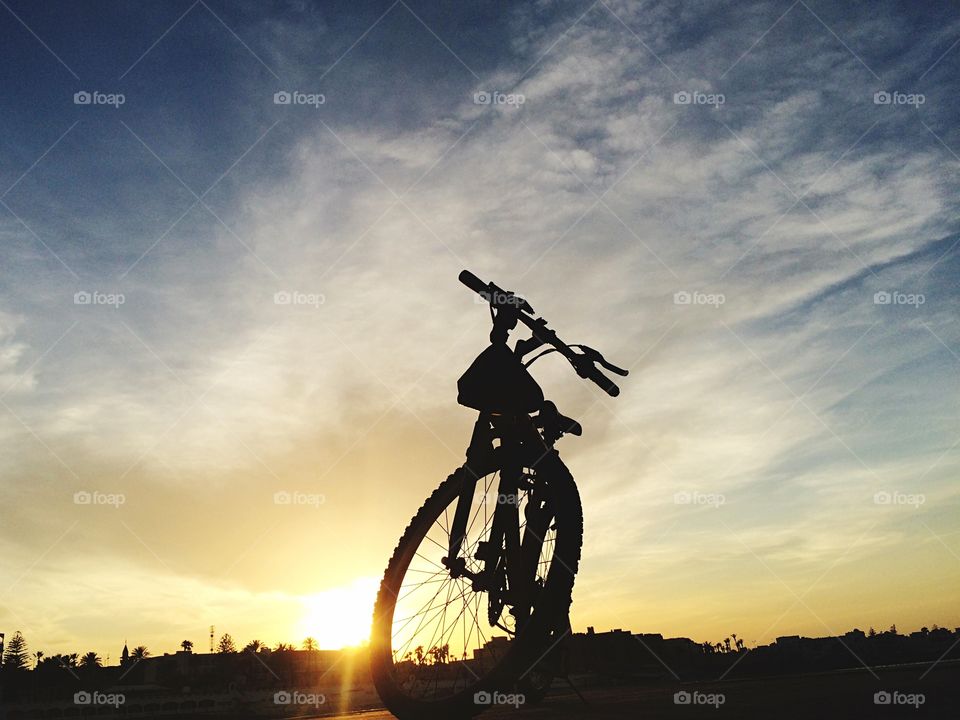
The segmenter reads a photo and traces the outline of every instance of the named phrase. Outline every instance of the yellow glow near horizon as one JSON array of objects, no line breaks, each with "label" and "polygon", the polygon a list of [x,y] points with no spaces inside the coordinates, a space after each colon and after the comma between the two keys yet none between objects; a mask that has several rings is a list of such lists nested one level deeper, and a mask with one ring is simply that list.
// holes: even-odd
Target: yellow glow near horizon
[{"label": "yellow glow near horizon", "polygon": [[313,637],[321,649],[336,649],[364,644],[369,638],[374,603],[379,584],[379,578],[363,577],[355,580],[349,585],[335,588],[304,597],[304,613],[297,626],[298,637]]}]

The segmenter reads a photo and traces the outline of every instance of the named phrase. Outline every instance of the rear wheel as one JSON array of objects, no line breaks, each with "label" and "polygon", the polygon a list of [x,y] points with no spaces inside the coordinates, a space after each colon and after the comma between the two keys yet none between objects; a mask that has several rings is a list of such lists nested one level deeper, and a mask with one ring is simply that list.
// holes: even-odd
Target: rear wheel
[{"label": "rear wheel", "polygon": [[[566,622],[582,541],[582,512],[576,486],[554,450],[549,453],[531,470],[532,484],[518,493],[522,537],[534,532],[523,519],[537,510],[550,516],[543,538],[537,538],[539,548],[532,613],[522,613],[519,629],[507,601],[500,614],[494,611],[501,603],[495,591],[475,590],[469,576],[453,577],[441,560],[448,552],[451,524],[464,483],[470,478],[468,467],[458,469],[435,490],[409,524],[390,559],[377,597],[371,641],[371,669],[376,687],[387,708],[402,720],[469,717],[497,701],[495,693],[510,688],[548,649],[551,633]],[[486,467],[476,483],[461,557],[468,571],[479,572],[483,566],[475,555],[489,537],[498,498],[499,469]]]}]

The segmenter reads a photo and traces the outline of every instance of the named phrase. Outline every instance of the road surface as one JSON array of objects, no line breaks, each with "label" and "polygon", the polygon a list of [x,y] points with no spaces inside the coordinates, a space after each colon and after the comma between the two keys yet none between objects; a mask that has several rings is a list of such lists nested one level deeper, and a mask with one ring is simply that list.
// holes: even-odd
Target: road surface
[{"label": "road surface", "polygon": [[[825,720],[829,718],[960,718],[960,663],[943,663],[921,678],[929,666],[875,670],[877,678],[864,670],[720,682],[591,688],[582,691],[589,705],[585,705],[570,689],[562,684],[538,707],[518,707],[506,706],[492,708],[481,716],[483,720],[621,720],[646,720],[696,718],[775,718],[779,720]],[[336,716],[337,720],[393,720],[391,713],[382,710]],[[674,693],[688,693],[679,697],[681,704],[675,702]]]}]

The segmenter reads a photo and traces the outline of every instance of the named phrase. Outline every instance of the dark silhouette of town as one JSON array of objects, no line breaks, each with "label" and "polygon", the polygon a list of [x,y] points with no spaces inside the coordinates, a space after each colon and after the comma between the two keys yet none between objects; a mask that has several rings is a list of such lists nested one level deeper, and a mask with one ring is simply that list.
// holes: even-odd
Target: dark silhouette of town
[{"label": "dark silhouette of town", "polygon": [[[110,664],[94,652],[48,655],[29,646],[26,638],[19,631],[7,637],[0,668],[0,716],[11,718],[58,718],[119,713],[128,717],[223,715],[258,717],[302,713],[304,704],[314,704],[316,714],[362,710],[381,706],[370,680],[365,647],[322,651],[311,637],[298,646],[281,643],[272,648],[255,639],[240,648],[227,633],[207,652],[197,652],[192,642],[185,639],[175,653],[152,654],[146,647],[123,645],[118,664]],[[665,638],[659,634],[639,634],[620,629],[601,632],[572,633],[565,641],[562,652],[564,672],[574,683],[608,685],[747,678],[948,662],[960,659],[960,628],[951,630],[934,625],[903,635],[894,627],[881,631],[854,629],[840,636],[811,638],[793,635],[780,637],[768,645],[749,647],[735,633],[718,642],[696,642],[687,638]],[[454,663],[447,647],[416,648],[407,660],[416,664]],[[483,656],[508,640],[500,636],[477,651],[467,663],[483,664]]]}]

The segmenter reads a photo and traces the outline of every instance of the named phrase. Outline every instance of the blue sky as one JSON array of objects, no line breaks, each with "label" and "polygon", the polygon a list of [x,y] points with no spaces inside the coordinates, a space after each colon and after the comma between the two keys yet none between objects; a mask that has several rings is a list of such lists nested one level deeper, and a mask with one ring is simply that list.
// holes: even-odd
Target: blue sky
[{"label": "blue sky", "polygon": [[[397,535],[427,492],[460,462],[472,419],[455,401],[455,380],[484,343],[486,315],[455,279],[462,267],[524,293],[564,336],[594,345],[633,372],[613,402],[548,360],[536,372],[548,394],[587,429],[561,446],[584,494],[587,533],[573,622],[711,639],[734,630],[752,642],[794,632],[825,634],[858,625],[958,624],[960,557],[957,543],[960,361],[957,187],[960,16],[950,4],[540,2],[533,4],[321,3],[32,3],[2,0],[0,203],[0,499],[15,513],[0,531],[0,620],[55,650],[107,642],[118,626],[158,647],[215,623],[237,635],[289,640],[304,598],[378,575]],[[321,493],[324,506],[300,511],[273,506],[278,489]],[[122,508],[76,506],[77,491],[124,493]],[[321,105],[276,105],[277,91],[323,94]],[[80,91],[123,94],[123,105],[76,105]],[[121,305],[74,304],[77,292],[124,296]],[[277,305],[277,291],[314,296],[315,304]],[[522,97],[523,103],[476,104],[480,92]],[[876,503],[876,492],[923,503]]]}]

